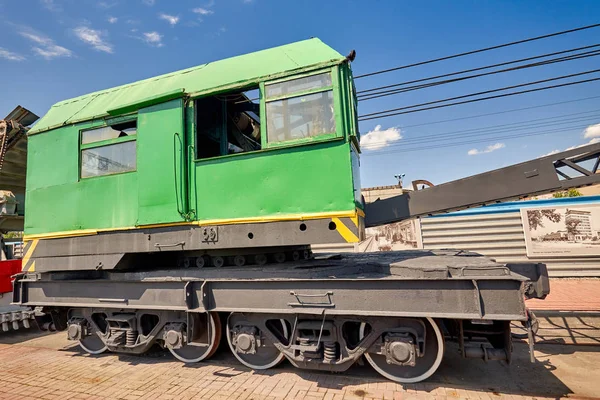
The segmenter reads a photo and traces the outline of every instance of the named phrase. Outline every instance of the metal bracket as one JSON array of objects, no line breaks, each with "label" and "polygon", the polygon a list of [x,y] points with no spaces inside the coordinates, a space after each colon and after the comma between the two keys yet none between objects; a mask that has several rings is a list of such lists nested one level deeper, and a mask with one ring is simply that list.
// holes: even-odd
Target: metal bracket
[{"label": "metal bracket", "polygon": [[[318,307],[331,308],[335,307],[332,297],[334,293],[333,291],[329,291],[324,294],[302,294],[292,291],[289,293],[297,299],[297,303],[288,303],[288,306],[295,307]],[[308,298],[312,299],[317,298],[323,298],[325,302],[303,301],[302,298]]]},{"label": "metal bracket", "polygon": [[536,360],[534,352],[535,340],[535,335],[533,331],[533,326],[531,317],[530,316],[526,322],[526,324],[528,339],[528,344],[530,355],[530,362],[535,364]]},{"label": "metal bracket", "polygon": [[159,249],[159,251],[163,249],[161,248],[172,247],[181,247],[183,251],[185,244],[185,242],[183,241],[181,242],[170,244],[161,244],[157,243],[156,242],[155,247]]},{"label": "metal bracket", "polygon": [[194,282],[190,281],[185,284],[184,289],[184,300],[186,304],[188,310],[191,310],[195,308],[193,292],[194,286]]}]

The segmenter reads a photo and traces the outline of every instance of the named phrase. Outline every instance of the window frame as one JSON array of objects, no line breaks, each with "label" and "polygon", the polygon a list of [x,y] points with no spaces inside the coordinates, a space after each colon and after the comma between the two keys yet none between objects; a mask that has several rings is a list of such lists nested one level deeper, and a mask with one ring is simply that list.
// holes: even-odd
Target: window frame
[{"label": "window frame", "polygon": [[[137,172],[137,142],[136,145],[136,168],[132,170],[107,174],[84,177],[82,175],[82,155],[84,150],[95,148],[105,147],[111,145],[123,143],[137,140],[138,131],[137,130],[137,114],[135,115],[112,118],[104,120],[102,124],[95,125],[79,130],[79,139],[78,170],[79,172],[78,177],[79,181],[125,174]],[[109,127],[116,124],[127,123],[127,122],[136,121],[136,134],[134,135],[109,139],[83,144],[83,136],[84,132],[90,131],[106,127]]]},{"label": "window frame", "polygon": [[[343,125],[342,108],[339,94],[340,82],[336,67],[329,67],[329,68],[314,70],[303,74],[299,74],[260,83],[261,103],[261,115],[264,116],[264,124],[261,123],[261,127],[262,149],[268,149],[277,148],[331,140],[343,137]],[[277,101],[299,97],[328,91],[332,91],[334,111],[335,127],[335,132],[324,133],[305,138],[294,139],[277,142],[268,142],[268,116],[266,111],[267,103]],[[268,85],[291,81],[311,76],[323,74],[324,73],[329,73],[331,77],[331,85],[274,97],[266,99],[266,86]]]},{"label": "window frame", "polygon": [[189,118],[186,122],[186,128],[191,133],[188,137],[188,143],[190,143],[193,150],[191,159],[194,163],[198,163],[231,157],[237,157],[261,152],[265,150],[264,145],[264,130],[262,117],[260,123],[261,143],[261,148],[257,150],[247,151],[203,158],[199,158],[197,150],[198,142],[198,113],[197,100],[207,97],[217,96],[223,94],[227,94],[234,91],[239,91],[243,92],[251,90],[258,90],[259,110],[262,116],[263,111],[263,96],[262,87],[260,82],[253,82],[239,86],[216,90],[211,92],[207,92],[200,95],[191,97],[186,107],[187,118]]}]

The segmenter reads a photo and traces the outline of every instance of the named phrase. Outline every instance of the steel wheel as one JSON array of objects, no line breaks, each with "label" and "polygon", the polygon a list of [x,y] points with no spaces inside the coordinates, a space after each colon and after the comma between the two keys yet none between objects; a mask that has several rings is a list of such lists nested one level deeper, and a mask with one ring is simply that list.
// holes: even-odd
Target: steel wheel
[{"label": "steel wheel", "polygon": [[100,337],[94,333],[88,336],[83,339],[79,340],[79,344],[82,349],[88,353],[94,355],[100,354],[104,352],[108,349]]},{"label": "steel wheel", "polygon": [[[234,336],[236,328],[241,326],[243,327],[247,326],[255,328],[258,335],[261,332],[256,328],[252,322],[246,320],[243,314],[233,313],[228,317],[227,328],[227,337],[230,349],[236,358],[244,365],[252,369],[259,370],[268,369],[275,366],[284,360],[285,356],[276,348],[271,340],[264,335],[260,335],[263,342],[261,346],[255,346],[254,354],[248,353],[241,353],[237,351],[234,343]],[[282,335],[287,339],[289,336],[287,325],[283,319],[277,321],[282,325],[277,327]],[[241,340],[245,339],[243,346],[249,345],[249,336],[247,333]]]},{"label": "steel wheel", "polygon": [[211,334],[209,346],[201,346],[185,345],[180,348],[176,349],[169,348],[169,351],[179,360],[185,363],[195,363],[211,357],[216,351],[219,345],[221,336],[221,323],[218,314],[214,313],[210,313]]},{"label": "steel wheel", "polygon": [[[388,364],[384,355],[371,353],[365,353],[365,357],[374,369],[383,376],[396,382],[403,383],[414,383],[422,381],[431,376],[437,369],[441,363],[444,351],[444,338],[442,333],[436,322],[431,318],[425,318],[424,321],[426,326],[425,343],[425,356],[417,358],[415,367],[392,364]],[[361,339],[365,336],[366,324],[362,323],[360,327],[359,337]],[[396,326],[390,326],[391,329]]]}]

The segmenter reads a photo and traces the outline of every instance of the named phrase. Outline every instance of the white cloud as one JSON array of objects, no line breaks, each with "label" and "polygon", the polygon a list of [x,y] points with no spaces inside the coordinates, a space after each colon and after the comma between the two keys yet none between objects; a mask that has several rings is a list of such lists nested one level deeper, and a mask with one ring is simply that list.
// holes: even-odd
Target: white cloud
[{"label": "white cloud", "polygon": [[164,20],[168,22],[169,24],[173,26],[177,24],[179,22],[180,18],[177,16],[175,16],[163,13],[159,13],[159,18]]},{"label": "white cloud", "polygon": [[156,0],[142,0],[143,3],[148,6],[153,6],[155,4]]},{"label": "white cloud", "polygon": [[40,0],[40,4],[41,3],[43,7],[51,11],[62,11],[62,8],[53,1],[55,0]]},{"label": "white cloud", "polygon": [[566,149],[564,150],[566,151],[571,150],[582,147],[588,145],[598,143],[600,142],[600,138],[592,138],[589,142],[582,144],[569,147]]},{"label": "white cloud", "polygon": [[377,125],[374,130],[370,131],[366,134],[361,136],[360,145],[366,149],[373,150],[378,150],[383,148],[389,145],[389,143],[402,139],[401,130],[396,127],[392,127],[381,131],[381,125]]},{"label": "white cloud", "polygon": [[200,15],[210,15],[214,13],[213,11],[206,8],[198,7],[191,11]]},{"label": "white cloud", "polygon": [[11,61],[23,61],[27,58],[17,53],[15,53],[1,47],[0,48],[0,58],[2,58]]},{"label": "white cloud", "polygon": [[157,47],[161,47],[163,46],[162,39],[163,35],[162,35],[157,32],[153,31],[154,32],[147,32],[143,33],[143,40],[150,45]]},{"label": "white cloud", "polygon": [[[575,149],[585,146],[597,143],[600,143],[600,137],[595,137],[586,143],[578,145],[571,146],[563,150],[562,151],[574,150]],[[558,153],[562,150],[555,149],[539,157],[543,157],[553,155]]]},{"label": "white cloud", "polygon": [[102,1],[101,1],[96,5],[100,8],[105,9],[109,9],[116,6],[119,3],[116,1],[112,2]]},{"label": "white cloud", "polygon": [[543,157],[552,155],[556,154],[560,152],[560,150],[557,149],[553,150],[539,157]]},{"label": "white cloud", "polygon": [[73,30],[76,36],[82,41],[87,44],[92,46],[95,50],[113,54],[113,49],[112,45],[103,38],[106,34],[103,32],[87,27],[81,26]]},{"label": "white cloud", "polygon": [[591,125],[587,127],[584,131],[584,138],[593,138],[600,137],[600,122],[599,124]]},{"label": "white cloud", "polygon": [[20,35],[36,44],[32,49],[35,53],[48,60],[59,57],[70,57],[73,55],[72,51],[55,43],[53,39],[38,33],[29,28],[25,28],[19,32]]},{"label": "white cloud", "polygon": [[114,24],[114,23],[118,22],[118,18],[116,17],[112,17],[112,16],[107,19],[107,20],[110,24]]},{"label": "white cloud", "polygon": [[490,145],[486,147],[486,148],[482,150],[474,149],[469,150],[467,154],[470,155],[477,155],[486,153],[490,153],[497,150],[501,149],[505,147],[505,143],[495,143],[497,144]]}]

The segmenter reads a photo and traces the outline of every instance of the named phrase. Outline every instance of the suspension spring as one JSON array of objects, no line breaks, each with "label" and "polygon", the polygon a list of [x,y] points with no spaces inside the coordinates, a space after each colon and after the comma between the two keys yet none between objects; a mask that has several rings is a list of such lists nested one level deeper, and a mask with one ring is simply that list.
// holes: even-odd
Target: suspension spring
[{"label": "suspension spring", "polygon": [[328,363],[334,362],[337,358],[337,353],[336,344],[332,342],[328,342],[330,343],[323,343],[324,349],[324,362],[330,362]]},{"label": "suspension spring", "polygon": [[126,345],[128,346],[132,346],[136,343],[138,335],[138,331],[130,330],[128,330],[126,336]]}]

